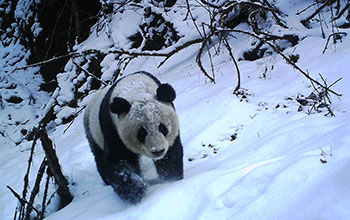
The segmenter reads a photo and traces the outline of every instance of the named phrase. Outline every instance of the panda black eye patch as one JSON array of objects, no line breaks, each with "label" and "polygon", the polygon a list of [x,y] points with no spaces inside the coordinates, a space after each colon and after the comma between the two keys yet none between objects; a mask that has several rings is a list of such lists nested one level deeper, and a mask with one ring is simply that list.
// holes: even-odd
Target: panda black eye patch
[{"label": "panda black eye patch", "polygon": [[138,132],[137,134],[137,138],[139,142],[144,143],[145,141],[145,139],[148,133],[147,132],[145,128],[141,127]]},{"label": "panda black eye patch", "polygon": [[159,126],[159,130],[165,137],[168,133],[168,130],[166,126],[165,125],[161,123]]}]

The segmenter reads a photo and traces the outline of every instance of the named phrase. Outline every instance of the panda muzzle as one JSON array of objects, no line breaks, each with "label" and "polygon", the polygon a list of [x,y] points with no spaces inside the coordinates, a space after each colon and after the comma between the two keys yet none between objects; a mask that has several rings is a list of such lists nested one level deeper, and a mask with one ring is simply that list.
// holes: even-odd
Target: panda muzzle
[{"label": "panda muzzle", "polygon": [[165,151],[165,149],[152,149],[151,152],[155,157],[160,157],[164,155]]}]

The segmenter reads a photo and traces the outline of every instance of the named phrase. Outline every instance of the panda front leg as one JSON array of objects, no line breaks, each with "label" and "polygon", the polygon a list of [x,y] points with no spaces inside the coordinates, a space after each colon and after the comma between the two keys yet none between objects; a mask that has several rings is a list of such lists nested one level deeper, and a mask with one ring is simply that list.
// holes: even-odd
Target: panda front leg
[{"label": "panda front leg", "polygon": [[106,170],[106,177],[116,193],[117,193],[122,200],[130,204],[135,204],[140,202],[145,195],[147,188],[147,184],[140,175],[136,173],[136,168],[131,165],[131,164],[124,160],[120,160],[119,162],[115,163],[111,163],[106,166],[110,168]]},{"label": "panda front leg", "polygon": [[181,143],[180,137],[178,136],[175,140],[175,141],[173,145],[169,147],[169,149],[167,153],[162,159],[155,161],[156,168],[158,173],[160,176],[161,180],[166,181],[174,181],[183,179],[184,174],[183,167],[183,147]]}]

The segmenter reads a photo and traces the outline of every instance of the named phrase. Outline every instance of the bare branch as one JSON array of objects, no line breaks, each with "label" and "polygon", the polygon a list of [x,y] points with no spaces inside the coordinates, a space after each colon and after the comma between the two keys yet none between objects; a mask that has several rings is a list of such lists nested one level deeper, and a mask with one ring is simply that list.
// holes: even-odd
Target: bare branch
[{"label": "bare branch", "polygon": [[67,179],[66,179],[61,170],[61,169],[55,150],[54,150],[52,142],[48,136],[47,132],[46,132],[45,128],[43,128],[37,131],[39,135],[47,158],[48,166],[53,176],[58,187],[58,193],[60,197],[60,205],[59,209],[63,208],[71,202],[73,198],[69,190],[68,183]]},{"label": "bare branch", "polygon": [[42,208],[40,216],[39,214],[39,219],[43,219],[45,214],[46,208],[46,204],[47,206],[46,202],[48,194],[50,180],[51,176],[49,175],[47,175],[45,186],[43,199],[42,204]]},{"label": "bare branch", "polygon": [[328,45],[331,37],[336,37],[342,35],[342,34],[346,36],[348,34],[345,32],[339,32],[337,33],[333,33],[328,36],[325,46],[322,53],[324,54],[328,48]]},{"label": "bare branch", "polygon": [[187,12],[190,16],[193,23],[197,31],[201,37],[202,38],[203,38],[202,34],[199,29],[194,18],[190,8],[190,5],[188,0],[186,0]]},{"label": "bare branch", "polygon": [[9,186],[7,186],[7,187],[18,200],[21,204],[22,207],[25,203],[26,204],[29,206],[38,214],[40,213],[34,206],[24,199],[22,198],[21,197],[16,191]]},{"label": "bare branch", "polygon": [[103,81],[99,78],[97,77],[93,74],[86,70],[73,60],[72,61],[74,65],[75,65],[81,70],[89,76],[93,77],[95,79],[101,83],[102,84],[106,86],[108,85],[107,83]]},{"label": "bare branch", "polygon": [[203,42],[205,40],[202,38],[197,38],[199,39],[195,39],[187,42],[181,45],[176,47],[171,51],[168,53],[167,53],[165,57],[166,57],[165,60],[161,62],[158,66],[158,68],[162,66],[166,61],[176,53],[192,45]]},{"label": "bare branch", "polygon": [[321,12],[321,10],[327,6],[327,5],[331,5],[336,1],[334,0],[328,0],[324,2],[315,12],[305,19],[300,22],[305,25],[314,17]]},{"label": "bare branch", "polygon": [[306,7],[307,8],[300,10],[302,11],[298,11],[297,10],[296,15],[300,15],[301,14],[307,10],[315,5],[317,3],[314,3],[310,5]]},{"label": "bare branch", "polygon": [[[26,200],[27,193],[29,185],[29,175],[31,168],[31,167],[33,160],[34,155],[34,151],[38,137],[35,133],[34,135],[34,139],[31,148],[30,157],[29,155],[28,165],[26,173],[24,177],[24,185],[22,195],[23,200]],[[22,203],[21,204],[20,211],[21,215],[24,215],[24,207]]]},{"label": "bare branch", "polygon": [[334,20],[338,20],[348,9],[350,6],[349,0],[348,2],[345,6],[334,19]]},{"label": "bare branch", "polygon": [[224,38],[224,44],[226,47],[232,60],[234,64],[236,69],[237,79],[237,85],[233,92],[233,94],[236,94],[239,89],[240,89],[241,83],[240,71],[238,65],[238,64],[233,55],[232,50],[226,38]]},{"label": "bare branch", "polygon": [[[40,166],[36,179],[29,201],[29,204],[34,204],[35,197],[36,197],[39,192],[40,186],[41,181],[45,171],[47,167],[46,159],[44,158]],[[29,219],[32,211],[32,206],[28,206],[27,209],[25,217]]]},{"label": "bare branch", "polygon": [[[263,38],[262,38],[255,34],[247,31],[230,29],[221,29],[223,30],[218,30],[216,34],[221,33],[225,33],[229,32],[238,33],[244,34],[255,38],[263,42],[273,49],[276,53],[277,53],[289,64],[294,68],[297,70],[309,80],[316,84],[322,88],[324,88],[324,85],[319,82],[311,77],[310,75],[303,70],[294,62],[288,57],[284,54],[272,43]],[[342,95],[330,89],[329,88],[329,92],[330,92],[337,96],[342,96]]]},{"label": "bare branch", "polygon": [[213,34],[212,32],[212,34],[206,37],[202,43],[201,47],[197,55],[196,60],[197,63],[200,69],[203,73],[210,81],[215,83],[215,80],[214,76],[210,76],[207,72],[203,66],[202,62],[201,61],[201,57],[203,52],[205,48],[207,43],[210,39]]}]

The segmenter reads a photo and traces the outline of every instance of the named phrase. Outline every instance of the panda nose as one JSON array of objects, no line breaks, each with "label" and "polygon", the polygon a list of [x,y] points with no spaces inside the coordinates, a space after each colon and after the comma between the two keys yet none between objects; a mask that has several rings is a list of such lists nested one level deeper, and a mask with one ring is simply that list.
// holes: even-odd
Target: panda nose
[{"label": "panda nose", "polygon": [[156,156],[160,156],[163,155],[164,151],[165,153],[165,149],[160,149],[162,150],[152,150],[151,153]]}]

